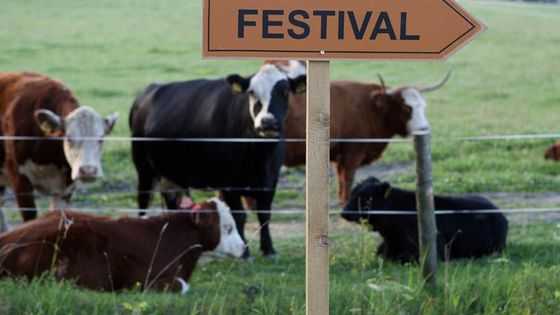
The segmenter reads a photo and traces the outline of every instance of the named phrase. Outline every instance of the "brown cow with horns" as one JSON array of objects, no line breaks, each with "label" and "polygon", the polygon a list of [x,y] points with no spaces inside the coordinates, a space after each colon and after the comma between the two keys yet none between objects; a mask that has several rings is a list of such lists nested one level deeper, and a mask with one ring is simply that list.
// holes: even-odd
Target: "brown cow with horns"
[{"label": "brown cow with horns", "polygon": [[[429,130],[429,125],[425,115],[426,102],[420,93],[436,90],[445,84],[450,77],[451,71],[437,83],[425,87],[405,86],[394,88],[386,87],[380,76],[381,84],[367,83],[352,81],[331,81],[331,118],[330,135],[331,139],[348,138],[391,138],[396,135],[405,137],[417,132]],[[347,202],[356,171],[360,166],[366,165],[380,158],[388,143],[350,143],[339,142],[330,144],[330,159],[334,164],[339,183],[338,195],[341,202]],[[306,98],[304,94],[296,95],[291,94],[289,100],[289,110],[286,120],[286,138],[305,138],[306,122]],[[305,143],[287,143],[285,160],[284,165],[290,167],[305,164]],[[289,76],[300,73],[305,70],[303,62],[295,61],[266,61],[266,63],[275,64],[280,69],[287,72]]]}]

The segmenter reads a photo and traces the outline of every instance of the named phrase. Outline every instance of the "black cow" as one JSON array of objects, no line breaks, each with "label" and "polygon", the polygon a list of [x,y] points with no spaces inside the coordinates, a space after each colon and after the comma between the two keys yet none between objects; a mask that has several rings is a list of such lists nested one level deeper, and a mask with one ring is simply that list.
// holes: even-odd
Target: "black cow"
[{"label": "black cow", "polygon": [[[415,212],[416,208],[415,192],[391,187],[389,183],[371,177],[361,183],[352,190],[350,200],[343,210],[342,217],[349,221],[358,222],[362,219],[366,220],[382,236],[383,242],[378,246],[377,254],[389,259],[403,263],[419,260],[417,219],[416,215],[367,214],[367,211],[380,211],[387,210],[392,211]],[[437,251],[440,259],[475,258],[505,249],[508,226],[508,222],[502,213],[485,213],[467,212],[456,214],[441,214],[436,216],[437,230]],[[491,201],[479,196],[466,196],[462,197],[448,196],[434,196],[435,210],[471,210],[498,209]]]},{"label": "black cow", "polygon": [[[133,137],[200,138],[262,138],[283,139],[289,92],[304,92],[306,76],[290,79],[273,65],[264,65],[257,73],[247,79],[238,75],[231,75],[224,79],[209,80],[205,79],[165,84],[153,84],[147,87],[134,103],[130,115],[130,125]],[[206,142],[154,141],[154,142],[132,142],[132,155],[138,174],[138,204],[141,209],[148,208],[153,186],[157,180],[166,188],[172,187],[177,189],[200,188],[219,188],[226,203],[234,210],[243,210],[240,196],[255,197],[258,210],[270,210],[285,150],[285,142]],[[261,250],[265,256],[275,255],[268,226],[271,216],[269,212],[259,212],[258,217],[261,227]],[[245,211],[238,211],[233,214],[239,232],[244,240]],[[168,208],[175,208],[178,198],[172,194],[163,194]],[[248,250],[244,256],[250,256]]]}]

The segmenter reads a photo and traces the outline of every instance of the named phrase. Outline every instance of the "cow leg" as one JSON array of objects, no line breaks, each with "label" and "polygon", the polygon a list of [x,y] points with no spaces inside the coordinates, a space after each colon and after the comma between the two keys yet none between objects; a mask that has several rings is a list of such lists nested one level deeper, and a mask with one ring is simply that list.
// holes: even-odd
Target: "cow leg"
[{"label": "cow leg", "polygon": [[[132,145],[132,157],[137,171],[138,177],[138,190],[137,201],[139,209],[146,209],[149,207],[150,201],[152,197],[152,193],[155,177],[155,173],[149,163],[146,159],[144,150],[143,149],[143,143],[133,142]],[[140,217],[145,214],[145,212],[139,212]]]},{"label": "cow leg", "polygon": [[255,198],[243,196],[242,199],[242,204],[245,209],[250,210],[258,210]]},{"label": "cow leg", "polygon": [[[246,223],[247,217],[245,210],[242,206],[241,201],[241,197],[238,193],[221,191],[222,196],[224,201],[230,208],[232,212],[232,215],[235,221],[238,232],[245,243],[247,244],[247,242],[244,231],[244,227]],[[245,259],[249,259],[250,255],[249,249],[247,245],[244,253],[242,257]]]},{"label": "cow leg", "polygon": [[33,194],[34,190],[32,185],[30,181],[24,176],[20,174],[15,174],[15,176],[10,176],[13,190],[16,195],[16,201],[20,210],[21,215],[24,222],[29,221],[37,217],[37,213]]},{"label": "cow leg", "polygon": [[272,241],[269,229],[269,225],[271,218],[271,211],[270,213],[274,193],[267,193],[258,197],[256,201],[257,211],[257,215],[260,225],[260,248],[263,253],[264,257],[276,257],[276,252],[273,246]]},{"label": "cow leg", "polygon": [[376,251],[376,255],[380,256],[384,254],[385,250],[385,243],[382,241],[378,246],[378,247]]},{"label": "cow leg", "polygon": [[178,209],[178,203],[184,195],[190,196],[188,189],[184,189],[178,185],[165,178],[161,178],[160,183],[160,190],[167,209]]},{"label": "cow leg", "polygon": [[335,166],[338,179],[339,183],[338,195],[340,203],[344,204],[348,201],[354,180],[355,174],[357,167],[354,163],[336,163]]},{"label": "cow leg", "polygon": [[[138,190],[137,201],[139,209],[147,209],[149,206],[152,197],[152,193],[153,185],[154,178],[150,176],[152,174],[144,174],[138,173]],[[141,216],[145,215],[145,212],[142,211],[138,214]]]},{"label": "cow leg", "polygon": [[4,201],[5,186],[0,186],[0,233],[7,231],[10,229],[8,219],[4,210],[3,211]]}]

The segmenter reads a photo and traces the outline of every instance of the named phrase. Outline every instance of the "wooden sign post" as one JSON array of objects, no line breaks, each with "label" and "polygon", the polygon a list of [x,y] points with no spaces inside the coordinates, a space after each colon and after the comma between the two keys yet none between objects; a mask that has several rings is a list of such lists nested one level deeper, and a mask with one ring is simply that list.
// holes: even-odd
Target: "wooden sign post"
[{"label": "wooden sign post", "polygon": [[[208,58],[297,59],[308,59],[308,95],[307,104],[306,229],[306,304],[307,314],[328,315],[328,279],[329,271],[328,248],[329,191],[328,181],[329,157],[329,59],[388,59],[411,60],[444,60],[486,28],[453,0],[298,0],[203,0],[203,57]],[[420,235],[432,235],[434,226],[420,224]],[[427,217],[435,215],[427,208],[420,212]],[[435,247],[435,239],[430,238],[431,246],[423,246],[429,251]],[[433,228],[427,234],[423,230]]]},{"label": "wooden sign post", "polygon": [[329,268],[328,239],[329,208],[329,189],[328,185],[330,137],[330,90],[329,61],[308,61],[307,109],[306,124],[307,128],[306,137],[306,310],[307,314],[329,314]]}]

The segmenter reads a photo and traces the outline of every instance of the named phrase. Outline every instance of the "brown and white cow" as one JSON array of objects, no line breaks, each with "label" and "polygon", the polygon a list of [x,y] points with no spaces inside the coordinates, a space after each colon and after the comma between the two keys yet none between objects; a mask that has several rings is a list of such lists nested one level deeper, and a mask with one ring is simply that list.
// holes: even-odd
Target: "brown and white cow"
[{"label": "brown and white cow", "polygon": [[560,141],[557,142],[549,147],[547,149],[545,152],[545,159],[550,159],[556,161],[560,161]]},{"label": "brown and white cow", "polygon": [[244,251],[245,245],[238,232],[229,208],[222,202],[215,198],[196,205],[187,212],[172,212],[145,218],[136,218],[126,217],[115,219],[68,211],[53,211],[35,220],[26,223],[6,233],[0,235],[0,276],[7,276],[32,278],[51,270],[58,280],[71,279],[80,287],[108,291],[112,291],[135,287],[139,282],[143,289],[170,290],[185,293],[189,287],[189,279],[202,252],[211,251],[216,255],[240,257]]},{"label": "brown and white cow", "polygon": [[81,107],[72,92],[62,83],[39,74],[38,73],[0,73],[0,136],[17,136],[40,137],[41,139],[31,141],[9,140],[2,141],[0,148],[0,163],[3,167],[0,176],[0,194],[4,189],[4,185],[9,185],[15,192],[18,206],[22,211],[22,216],[25,222],[36,217],[35,204],[33,193],[36,190],[51,197],[51,208],[64,208],[76,182],[90,182],[103,176],[101,164],[103,137],[110,133],[117,120],[118,112],[104,118],[89,107]]},{"label": "brown and white cow", "polygon": [[[426,102],[420,93],[431,91],[443,86],[450,76],[450,71],[444,78],[435,84],[425,87],[405,86],[393,89],[385,87],[384,83],[378,84],[365,83],[353,81],[331,81],[331,139],[344,138],[391,138],[396,135],[404,137],[408,136],[415,132],[429,129],[429,125],[425,115]],[[388,143],[340,143],[331,143],[330,152],[330,159],[334,164],[339,183],[338,195],[341,202],[347,202],[356,171],[360,166],[368,164],[380,158]],[[289,100],[289,109],[286,121],[286,138],[305,138],[306,120],[306,94],[296,95],[291,94]],[[284,165],[290,167],[305,164],[305,143],[287,143]],[[292,72],[297,73],[306,71],[305,65],[302,61],[288,60],[268,60],[264,63],[273,64],[288,74]]]},{"label": "brown and white cow", "polygon": [[[354,138],[391,138],[396,135],[405,137],[417,132],[429,130],[429,123],[425,116],[426,102],[421,93],[439,88],[449,79],[449,73],[440,81],[433,85],[426,87],[405,86],[397,88],[386,88],[384,84],[365,83],[353,81],[331,81],[331,116],[330,135],[331,139]],[[357,168],[379,159],[389,143],[353,143],[337,142],[330,145],[330,159],[334,164],[339,183],[338,195],[341,202],[347,202]],[[286,121],[286,138],[305,138],[306,99],[304,95],[290,95],[288,115]],[[305,143],[287,143],[284,165],[291,167],[305,163]]]}]

